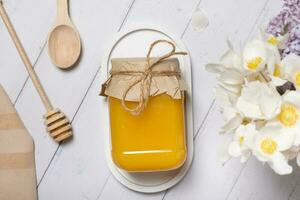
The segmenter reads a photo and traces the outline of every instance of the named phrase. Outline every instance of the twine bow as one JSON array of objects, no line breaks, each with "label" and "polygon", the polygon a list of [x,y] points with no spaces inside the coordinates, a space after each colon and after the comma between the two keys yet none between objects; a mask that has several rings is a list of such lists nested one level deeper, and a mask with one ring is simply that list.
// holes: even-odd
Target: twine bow
[{"label": "twine bow", "polygon": [[[115,75],[135,75],[139,76],[125,91],[122,98],[122,105],[124,109],[134,115],[138,115],[144,110],[147,105],[149,98],[150,94],[150,90],[152,78],[154,76],[180,76],[180,72],[169,71],[153,72],[152,69],[158,64],[174,55],[185,55],[188,53],[184,52],[176,52],[176,48],[174,44],[172,42],[165,40],[157,40],[152,43],[147,54],[147,66],[145,70],[141,72],[137,71],[129,71],[111,72],[111,76],[106,83],[110,81],[111,77]],[[172,49],[170,52],[158,58],[155,62],[151,63],[150,64],[150,59],[153,48],[160,43],[166,43],[170,45],[171,45]],[[133,108],[129,108],[126,103],[126,98],[128,93],[136,84],[141,83],[140,86],[140,94],[139,101],[138,105]]]}]

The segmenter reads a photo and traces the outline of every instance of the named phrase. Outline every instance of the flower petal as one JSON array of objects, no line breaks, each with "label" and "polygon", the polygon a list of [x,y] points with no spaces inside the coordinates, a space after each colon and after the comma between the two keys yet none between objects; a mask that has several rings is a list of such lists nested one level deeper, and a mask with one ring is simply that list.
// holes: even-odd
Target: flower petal
[{"label": "flower petal", "polygon": [[284,101],[295,105],[299,108],[300,108],[300,93],[296,91],[287,91],[283,97],[283,99]]},{"label": "flower petal", "polygon": [[242,163],[246,163],[244,162],[248,161],[249,157],[250,159],[251,153],[252,152],[248,151],[244,153],[243,153],[240,159],[241,164]]},{"label": "flower petal", "polygon": [[294,134],[295,138],[294,139],[294,144],[295,146],[299,146],[300,144],[300,134],[299,130],[300,132],[300,127],[299,127],[295,130]]},{"label": "flower petal", "polygon": [[219,74],[224,71],[225,66],[221,64],[215,63],[208,63],[210,64],[206,64],[205,68],[208,72],[215,73]]},{"label": "flower petal", "polygon": [[218,144],[217,153],[219,158],[222,163],[223,164],[228,161],[231,157],[228,153],[228,149],[229,145],[232,141],[232,139],[233,135],[231,134],[224,134],[220,135]]},{"label": "flower petal", "polygon": [[295,70],[295,68],[300,68],[299,64],[300,62],[300,57],[298,55],[291,53],[292,54],[288,54],[282,61],[283,68],[286,74],[292,74]]},{"label": "flower petal", "polygon": [[250,103],[243,98],[239,98],[236,106],[239,111],[246,117],[251,118],[258,119],[262,118],[262,114],[259,106],[255,104]]},{"label": "flower petal", "polygon": [[280,110],[281,100],[280,96],[273,86],[268,85],[267,83],[263,83],[258,81],[248,82],[241,90],[241,95],[238,99],[236,107],[242,114],[249,118],[258,119],[270,119],[276,116]]},{"label": "flower petal", "polygon": [[223,88],[229,92],[235,93],[237,93],[235,94],[240,93],[241,89],[241,86],[239,85],[231,85],[221,82],[217,83],[219,84],[219,86]]},{"label": "flower petal", "polygon": [[288,164],[287,160],[284,156],[284,155],[280,153],[276,153],[272,158],[272,161],[268,162],[268,163],[270,166],[277,174],[282,175],[290,174],[292,172],[293,168]]},{"label": "flower petal", "polygon": [[271,79],[271,84],[272,84],[277,87],[277,86],[281,86],[285,84],[285,83],[288,81],[274,76],[269,76]]},{"label": "flower petal", "polygon": [[[258,71],[264,67],[267,61],[266,59],[267,57],[267,52],[266,45],[263,41],[255,39],[251,41],[246,44],[243,53],[243,57],[244,61],[243,66],[246,70],[251,71]],[[253,66],[250,66],[249,63],[252,63],[253,60]]]},{"label": "flower petal", "polygon": [[300,166],[300,154],[298,153],[296,160],[297,161],[297,165]]},{"label": "flower petal", "polygon": [[196,31],[201,31],[205,29],[208,25],[209,23],[208,19],[204,13],[201,9],[197,8],[194,12],[192,16],[192,25]]},{"label": "flower petal", "polygon": [[292,147],[295,137],[295,129],[289,128],[287,129],[282,127],[282,126],[279,122],[274,120],[275,121],[270,121],[260,130],[260,134],[263,136],[268,136],[272,138],[276,141],[278,148],[277,150],[280,151],[284,151]]},{"label": "flower petal", "polygon": [[232,85],[243,84],[244,82],[244,78],[240,73],[235,70],[225,70],[224,72],[220,74],[219,81],[223,82],[224,83]]},{"label": "flower petal", "polygon": [[222,116],[225,121],[228,121],[232,119],[238,115],[237,111],[234,107],[226,106],[228,107],[223,107],[221,111],[222,112]]},{"label": "flower petal", "polygon": [[234,156],[232,157],[237,157],[241,155],[242,151],[241,150],[240,144],[236,141],[234,141],[231,143],[230,144],[228,148],[228,151],[229,155]]},{"label": "flower petal", "polygon": [[259,102],[260,108],[262,112],[265,117],[265,119],[270,119],[274,117],[280,112],[281,100],[281,99],[280,95],[276,92],[275,91],[273,92],[267,92],[263,93],[259,99],[258,98]]},{"label": "flower petal", "polygon": [[222,87],[216,85],[214,93],[217,102],[221,107],[225,107],[229,106],[231,107],[234,105],[237,100],[237,94],[230,92]]},{"label": "flower petal", "polygon": [[239,115],[237,115],[237,116],[233,118],[226,123],[220,128],[219,132],[222,133],[223,133],[234,130],[235,129],[241,124],[243,120],[241,116]]}]

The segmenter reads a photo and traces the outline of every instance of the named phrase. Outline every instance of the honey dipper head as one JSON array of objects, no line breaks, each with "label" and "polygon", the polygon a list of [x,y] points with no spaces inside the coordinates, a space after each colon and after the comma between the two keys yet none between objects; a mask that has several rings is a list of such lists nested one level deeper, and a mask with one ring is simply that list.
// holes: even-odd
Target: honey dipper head
[{"label": "honey dipper head", "polygon": [[47,130],[50,135],[56,142],[60,142],[69,138],[72,136],[72,128],[70,122],[67,118],[64,113],[62,113],[59,109],[55,109],[50,111],[44,116],[45,120],[45,123],[47,127]]}]

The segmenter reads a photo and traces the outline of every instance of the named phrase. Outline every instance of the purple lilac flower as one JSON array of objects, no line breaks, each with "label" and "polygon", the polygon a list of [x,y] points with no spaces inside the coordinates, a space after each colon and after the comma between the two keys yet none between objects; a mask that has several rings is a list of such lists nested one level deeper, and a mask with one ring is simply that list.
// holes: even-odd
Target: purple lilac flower
[{"label": "purple lilac flower", "polygon": [[282,56],[284,57],[290,53],[294,53],[298,55],[300,55],[300,23],[291,30],[286,46],[286,47],[283,51],[283,52]]},{"label": "purple lilac flower", "polygon": [[284,2],[282,11],[274,18],[269,22],[269,24],[267,28],[267,32],[276,36],[286,34],[284,33],[289,32],[296,26],[300,23],[300,0],[283,0],[283,2]]},{"label": "purple lilac flower", "polygon": [[274,18],[270,21],[266,30],[267,32],[276,36],[283,35],[287,33],[289,33],[289,37],[287,42],[286,45],[286,49],[283,50],[282,55],[283,57],[290,53],[294,53],[298,55],[300,55],[300,0],[283,0],[283,2],[284,2],[282,11]]}]

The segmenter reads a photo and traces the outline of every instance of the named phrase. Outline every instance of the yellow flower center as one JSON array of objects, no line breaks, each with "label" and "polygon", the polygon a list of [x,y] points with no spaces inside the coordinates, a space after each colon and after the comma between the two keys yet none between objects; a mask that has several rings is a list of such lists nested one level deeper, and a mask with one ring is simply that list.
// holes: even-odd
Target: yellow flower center
[{"label": "yellow flower center", "polygon": [[252,70],[256,70],[261,63],[263,59],[260,57],[256,57],[252,59],[247,63],[247,67]]},{"label": "yellow flower center", "polygon": [[263,152],[267,154],[272,154],[276,151],[277,147],[277,144],[275,140],[274,142],[274,140],[270,138],[265,138],[267,139],[262,140],[261,145],[260,147]]},{"label": "yellow flower center", "polygon": [[298,118],[298,113],[296,107],[291,105],[284,105],[281,107],[281,111],[278,116],[278,119],[284,126],[289,127],[294,126],[296,123],[299,117]]},{"label": "yellow flower center", "polygon": [[297,72],[295,75],[295,84],[298,86],[300,86],[300,72]]},{"label": "yellow flower center", "polygon": [[276,37],[272,36],[271,36],[267,39],[267,43],[268,43],[275,46],[276,45],[280,42],[278,40]]},{"label": "yellow flower center", "polygon": [[276,77],[279,77],[281,75],[281,71],[280,66],[279,64],[275,64],[275,67],[273,75]]},{"label": "yellow flower center", "polygon": [[244,136],[240,136],[239,140],[239,144],[242,145],[245,139],[245,137]]}]

